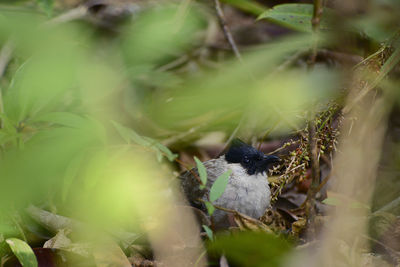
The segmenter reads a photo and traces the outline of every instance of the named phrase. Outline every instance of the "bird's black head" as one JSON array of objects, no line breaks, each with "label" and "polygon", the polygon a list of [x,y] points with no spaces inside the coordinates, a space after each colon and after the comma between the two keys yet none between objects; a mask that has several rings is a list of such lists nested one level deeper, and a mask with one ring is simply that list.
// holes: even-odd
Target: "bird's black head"
[{"label": "bird's black head", "polygon": [[277,156],[269,156],[265,155],[261,152],[251,146],[246,144],[239,139],[235,139],[232,144],[225,156],[226,161],[230,163],[241,163],[242,167],[246,169],[247,173],[250,175],[263,172],[268,170],[270,164],[275,163],[281,161]]}]

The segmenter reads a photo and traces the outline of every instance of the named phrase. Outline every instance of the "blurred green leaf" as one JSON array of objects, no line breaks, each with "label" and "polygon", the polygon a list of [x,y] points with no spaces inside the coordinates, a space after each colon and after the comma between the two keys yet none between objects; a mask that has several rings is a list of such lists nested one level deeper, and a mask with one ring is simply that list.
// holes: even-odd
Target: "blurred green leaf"
[{"label": "blurred green leaf", "polygon": [[22,135],[18,133],[16,126],[14,126],[12,121],[10,121],[8,117],[3,113],[1,114],[0,112],[0,117],[1,123],[3,127],[0,130],[0,145],[4,145],[8,142],[13,141],[13,145],[17,145],[18,138]]},{"label": "blurred green leaf", "polygon": [[139,144],[143,143],[141,144],[145,146],[149,145],[146,142],[132,130],[114,121],[111,121],[115,128],[123,139],[129,144],[130,144],[132,139],[135,139],[140,141]]},{"label": "blurred green leaf", "polygon": [[80,129],[65,127],[56,127],[58,128],[43,129],[37,133],[24,143],[24,149],[10,147],[2,155],[2,159],[0,162],[0,177],[8,177],[3,182],[0,191],[1,206],[7,207],[11,201],[17,207],[29,200],[32,201],[58,191],[63,181],[62,178],[67,167],[73,158],[90,149],[103,145],[103,141],[99,135],[98,130],[88,127]]},{"label": "blurred green leaf", "polygon": [[111,266],[126,267],[130,267],[132,266],[129,261],[127,257],[122,250],[118,244],[114,240],[110,239],[105,242],[98,244],[93,248],[93,256],[97,267],[107,267]]},{"label": "blurred green leaf", "polygon": [[33,119],[34,122],[39,121],[44,121],[49,122],[60,125],[75,128],[82,128],[86,126],[89,122],[87,118],[68,112],[50,112],[41,115]]},{"label": "blurred green leaf", "polygon": [[121,136],[128,144],[132,141],[137,144],[145,147],[149,147],[160,153],[164,156],[170,161],[174,161],[177,156],[177,155],[173,153],[165,146],[153,139],[148,137],[141,136],[134,131],[133,129],[129,128],[126,127],[114,121],[111,121],[115,128]]},{"label": "blurred green leaf", "polygon": [[354,28],[357,31],[363,33],[372,40],[378,43],[388,43],[389,39],[394,36],[398,30],[398,26],[396,25],[395,18],[400,6],[395,7],[391,4],[388,3],[389,8],[382,8],[382,7],[374,9],[374,12],[370,12],[360,15],[349,21],[350,26]]},{"label": "blurred green leaf", "polygon": [[149,141],[138,134],[132,129],[130,128],[128,128],[120,124],[115,121],[111,121],[115,128],[121,136],[129,145],[131,141],[132,141],[137,144],[147,147],[151,146],[151,142],[149,142]]},{"label": "blurred green leaf", "polygon": [[216,253],[219,255],[224,254],[230,262],[236,266],[251,267],[267,267],[284,266],[284,262],[288,259],[284,256],[289,254],[291,247],[288,242],[274,235],[261,232],[252,232],[238,232],[228,235],[222,234],[215,237],[216,242],[209,242],[208,246],[210,253]]},{"label": "blurred green leaf", "polygon": [[208,201],[205,201],[204,203],[207,209],[207,211],[210,216],[214,213],[215,209],[214,205]]},{"label": "blurred green leaf", "polygon": [[89,159],[84,162],[84,170],[83,179],[84,187],[85,191],[89,191],[94,189],[100,180],[104,179],[105,166],[107,165],[109,158],[108,152],[106,148],[101,148],[90,152]]},{"label": "blurred green leaf", "polygon": [[5,241],[9,244],[9,245],[11,249],[18,259],[22,266],[27,267],[37,267],[38,265],[36,258],[36,257],[33,251],[27,243],[21,240],[14,238],[10,238]]},{"label": "blurred green leaf", "polygon": [[202,226],[206,233],[209,239],[209,240],[213,241],[214,239],[213,233],[211,229],[207,226],[206,225],[202,225]]},{"label": "blurred green leaf", "polygon": [[233,171],[229,170],[228,171],[220,175],[213,184],[210,190],[210,201],[213,202],[217,200],[224,192],[229,180],[229,178],[232,172]]},{"label": "blurred green leaf", "polygon": [[177,16],[178,6],[174,5],[162,5],[157,8],[151,9],[143,13],[133,22],[127,27],[124,34],[123,49],[126,55],[126,59],[129,66],[139,67],[150,65],[150,66],[177,54],[189,46],[195,37],[195,34],[200,28],[205,26],[199,13],[194,11],[194,9],[190,9],[189,13],[184,16]]},{"label": "blurred green leaf", "polygon": [[44,10],[47,15],[48,16],[50,17],[52,15],[53,9],[54,0],[36,0],[41,8]]},{"label": "blurred green leaf", "polygon": [[251,13],[255,15],[260,15],[266,8],[266,7],[259,3],[255,1],[251,0],[223,0],[220,2],[223,2],[229,4],[238,8],[244,11]]},{"label": "blurred green leaf", "polygon": [[341,203],[339,199],[331,197],[329,197],[325,199],[322,202],[322,203],[327,205],[336,206],[340,204]]},{"label": "blurred green leaf", "polygon": [[173,162],[178,156],[177,154],[173,153],[172,152],[169,148],[158,142],[154,141],[154,140],[147,137],[149,139],[153,141],[153,145],[160,151],[163,156],[166,156],[169,161]]},{"label": "blurred green leaf", "polygon": [[197,75],[188,79],[181,85],[174,88],[165,88],[162,93],[154,95],[148,109],[149,115],[159,124],[168,129],[187,131],[194,127],[199,128],[203,125],[205,130],[233,130],[244,117],[243,121],[259,120],[259,125],[265,129],[279,122],[288,129],[288,124],[292,128],[299,120],[299,115],[313,107],[312,102],[322,102],[332,96],[337,80],[334,71],[315,68],[312,72],[287,70],[278,72],[276,68],[285,58],[299,50],[309,49],[312,42],[311,34],[291,36],[258,48],[258,49],[243,56],[243,63],[238,63],[237,61],[227,62],[221,67],[221,71],[212,71]]},{"label": "blurred green leaf", "polygon": [[[4,218],[0,218],[0,234],[1,232],[0,239],[0,243],[2,243],[6,237],[11,236],[16,236],[18,235],[18,231],[15,226],[15,223],[13,224],[8,221],[5,221]],[[1,248],[0,251],[1,253]]]},{"label": "blurred green leaf", "polygon": [[[261,14],[258,19],[267,19],[282,26],[296,30],[301,31],[307,32],[311,32],[312,30],[311,20],[313,15],[313,4],[281,4],[277,5]],[[326,18],[323,15],[320,26],[322,30],[327,28]],[[324,10],[324,15],[328,11]]]},{"label": "blurred green leaf", "polygon": [[202,183],[200,186],[200,189],[204,189],[207,183],[207,172],[205,167],[203,163],[196,157],[194,157],[195,163],[196,161],[197,168],[199,175],[200,179]]},{"label": "blurred green leaf", "polygon": [[[17,72],[10,87],[4,97],[4,104],[5,112],[13,121],[22,121],[28,117],[32,118],[40,114],[42,114],[50,110],[63,105],[64,95],[72,84],[74,66],[71,62],[76,55],[71,55],[68,62],[60,63],[68,59],[62,56],[50,55],[44,55],[40,58],[32,58],[24,64],[21,67]],[[55,68],[51,66],[60,65],[59,67]],[[65,51],[66,55],[69,52]]]},{"label": "blurred green leaf", "polygon": [[61,195],[61,200],[65,202],[67,198],[70,188],[74,179],[77,175],[82,163],[83,159],[83,154],[81,154],[74,158],[73,158],[69,165],[68,165],[64,175],[63,181],[63,185],[61,189],[62,190]]}]

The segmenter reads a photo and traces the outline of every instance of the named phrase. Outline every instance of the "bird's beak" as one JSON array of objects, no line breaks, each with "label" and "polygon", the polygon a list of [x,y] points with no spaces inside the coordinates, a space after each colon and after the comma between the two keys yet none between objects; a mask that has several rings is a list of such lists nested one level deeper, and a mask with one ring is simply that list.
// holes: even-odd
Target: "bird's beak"
[{"label": "bird's beak", "polygon": [[278,157],[273,155],[265,155],[264,157],[264,161],[268,164],[276,163],[281,161],[282,160]]}]

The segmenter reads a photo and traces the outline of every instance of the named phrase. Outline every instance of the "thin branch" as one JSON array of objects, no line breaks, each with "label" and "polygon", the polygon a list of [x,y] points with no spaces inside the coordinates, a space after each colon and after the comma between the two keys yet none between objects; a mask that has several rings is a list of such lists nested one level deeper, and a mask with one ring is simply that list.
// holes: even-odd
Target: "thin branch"
[{"label": "thin branch", "polygon": [[235,210],[222,207],[221,206],[213,205],[216,209],[220,210],[233,214],[242,218],[248,221],[258,225],[263,224],[258,220],[253,218],[246,215]]},{"label": "thin branch", "polygon": [[[319,185],[316,189],[314,193],[315,193],[315,195],[319,192],[320,192],[322,188],[323,188],[330,179],[332,176],[332,175],[330,172]],[[306,200],[301,204],[299,208],[295,209],[296,210],[300,210],[304,209],[306,205],[309,200],[310,195],[307,195]]]},{"label": "thin branch", "polygon": [[315,63],[318,51],[318,41],[317,36],[319,32],[321,19],[322,18],[323,8],[323,0],[314,0],[313,16],[311,21],[313,33],[315,38],[313,45],[312,52],[309,62],[309,66],[313,66]]},{"label": "thin branch", "polygon": [[85,17],[88,11],[88,9],[86,6],[82,5],[81,5],[62,14],[52,19],[45,23],[47,25],[54,25],[64,23]]},{"label": "thin branch", "polygon": [[219,0],[214,0],[215,8],[219,22],[225,36],[235,55],[238,59],[240,62],[242,59],[242,58],[238,48],[228,27],[225,20],[224,15],[222,10],[221,5]]},{"label": "thin branch", "polygon": [[306,203],[306,210],[307,224],[310,232],[310,238],[315,238],[315,217],[316,213],[315,206],[315,199],[316,193],[319,187],[320,177],[320,169],[318,156],[317,145],[316,127],[315,122],[313,117],[311,117],[308,126],[308,151],[310,158],[311,164],[311,172],[312,180],[307,196],[308,200]]},{"label": "thin branch", "polygon": [[382,242],[379,241],[364,234],[361,235],[361,236],[366,239],[371,241],[381,246],[387,250],[391,255],[395,257],[398,262],[400,258],[400,253],[394,249],[393,249],[389,246],[388,246]]},{"label": "thin branch", "polygon": [[273,77],[277,74],[288,68],[297,60],[302,56],[309,50],[307,49],[302,49],[298,51],[290,56],[281,64],[268,76]]},{"label": "thin branch", "polygon": [[400,197],[397,197],[397,198],[393,200],[387,204],[382,207],[378,210],[374,212],[376,214],[378,212],[390,212],[399,207],[400,207]]},{"label": "thin branch", "polygon": [[290,140],[290,141],[285,143],[280,147],[271,152],[267,153],[267,155],[270,155],[275,154],[280,151],[292,145],[299,143],[300,140]]}]

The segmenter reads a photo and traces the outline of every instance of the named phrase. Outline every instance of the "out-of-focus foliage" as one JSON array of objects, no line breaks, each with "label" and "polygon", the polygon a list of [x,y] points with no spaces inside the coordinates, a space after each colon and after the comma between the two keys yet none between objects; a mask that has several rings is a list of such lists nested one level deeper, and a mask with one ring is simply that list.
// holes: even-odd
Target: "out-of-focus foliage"
[{"label": "out-of-focus foliage", "polygon": [[215,73],[209,73],[204,76],[189,79],[180,86],[155,94],[153,101],[150,106],[151,110],[151,115],[159,124],[176,129],[188,129],[197,125],[205,124],[209,127],[231,127],[238,124],[242,116],[247,116],[251,117],[257,114],[257,121],[265,127],[271,126],[278,121],[296,121],[295,113],[299,114],[312,107],[309,96],[322,101],[331,95],[331,91],[335,85],[334,73],[317,69],[312,72],[297,72],[287,71],[280,73],[273,72],[275,68],[287,55],[310,46],[312,42],[310,36],[302,35],[278,41],[279,42],[262,47],[256,51],[246,56],[242,63],[233,62]]},{"label": "out-of-focus foliage", "polygon": [[[311,32],[312,30],[311,20],[313,16],[313,4],[280,4],[282,5],[277,5],[270,9],[262,13],[259,17],[259,19],[268,19],[274,22],[282,25],[289,28],[301,31],[307,32]],[[323,16],[323,20],[322,20],[320,25],[321,29],[326,29],[328,26],[327,20],[328,20],[327,16]],[[326,8],[323,12],[327,13]]]},{"label": "out-of-focus foliage", "polygon": [[261,14],[266,8],[266,7],[255,1],[251,0],[223,0],[220,2],[224,2],[236,7],[244,11],[257,15]]},{"label": "out-of-focus foliage", "polygon": [[41,8],[45,11],[48,16],[51,16],[52,14],[54,2],[54,0],[37,0],[37,2]]},{"label": "out-of-focus foliage", "polygon": [[[260,48],[245,56],[242,63],[229,62],[220,67],[220,71],[205,71],[192,77],[180,77],[171,73],[169,78],[175,86],[156,87],[143,94],[147,86],[166,74],[155,70],[158,65],[163,64],[194,45],[202,38],[199,34],[207,26],[204,13],[192,10],[182,16],[179,9],[172,4],[145,11],[123,27],[123,33],[114,45],[113,50],[95,43],[92,32],[78,24],[68,23],[59,25],[46,23],[42,15],[3,13],[1,17],[0,40],[11,40],[22,63],[12,75],[12,80],[8,87],[2,89],[4,108],[1,118],[2,127],[0,131],[1,151],[0,174],[4,179],[1,189],[1,208],[8,208],[12,202],[17,207],[28,202],[44,200],[50,194],[56,203],[63,203],[59,208],[104,225],[120,222],[125,225],[136,225],[156,211],[165,210],[159,205],[168,203],[163,194],[170,174],[158,165],[163,155],[172,161],[176,157],[171,151],[154,138],[163,133],[185,131],[196,125],[208,125],[201,131],[208,131],[217,128],[229,131],[235,127],[242,117],[248,117],[262,129],[282,120],[282,129],[289,127],[283,121],[295,121],[311,106],[310,99],[326,99],[335,84],[334,76],[323,70],[316,69],[312,72],[294,71],[273,72],[276,66],[292,53],[311,46],[310,36],[294,36]],[[123,125],[132,125],[129,118],[137,119],[133,125],[140,125],[141,121],[153,120],[152,127],[158,130],[151,136],[141,136],[139,132]],[[219,194],[211,194],[215,199]]]},{"label": "out-of-focus foliage", "polygon": [[[272,133],[289,133],[304,127],[305,121],[329,101],[337,97],[337,89],[342,86],[341,73],[325,64],[316,64],[311,68],[305,64],[292,65],[301,55],[317,46],[334,47],[332,40],[321,34],[316,36],[311,33],[312,4],[289,4],[279,5],[267,10],[257,1],[228,0],[224,2],[267,20],[297,31],[264,44],[243,52],[242,59],[231,58],[206,67],[196,63],[196,71],[166,71],[166,67],[183,55],[190,59],[207,49],[211,25],[210,11],[200,3],[178,4],[157,4],[135,15],[107,37],[81,20],[57,23],[47,19],[57,12],[51,0],[37,0],[43,11],[37,12],[28,4],[22,13],[0,7],[0,44],[11,43],[15,57],[1,82],[0,145],[0,232],[4,238],[15,237],[24,238],[24,231],[12,214],[30,202],[82,221],[96,229],[122,228],[126,230],[160,236],[172,243],[169,234],[187,230],[185,225],[170,226],[179,216],[172,212],[177,201],[171,163],[177,159],[177,154],[165,144],[183,143],[214,131],[222,131],[226,136],[249,130],[253,138],[271,129]],[[210,251],[222,254],[240,266],[280,266],[292,246],[280,238],[262,233],[238,233],[232,236],[216,235],[206,226],[202,226],[211,241]],[[372,1],[370,8],[379,6],[379,13],[364,12],[339,25],[356,37],[366,37],[371,48],[394,37],[399,26],[383,5],[399,9],[397,1]],[[229,175],[223,175],[212,187],[209,198],[211,202],[223,194]],[[334,31],[333,21],[326,18],[330,10],[326,9],[320,25],[323,35],[327,29]],[[206,183],[206,173],[200,161],[196,160],[201,180]],[[379,81],[396,66],[379,69],[383,74]],[[216,209],[210,202],[205,202],[210,214]],[[389,61],[396,65],[398,53],[394,53]],[[332,113],[324,123],[317,123],[322,133],[325,122],[332,119]],[[322,153],[323,137],[319,136]],[[172,236],[181,242],[181,236]]]},{"label": "out-of-focus foliage", "polygon": [[220,255],[224,255],[235,264],[242,266],[252,266],[256,267],[271,266],[284,266],[286,258],[283,256],[288,255],[291,250],[291,244],[273,235],[260,232],[238,232],[231,236],[225,235],[218,235],[215,242],[209,244],[209,249],[212,253],[216,253]]}]

